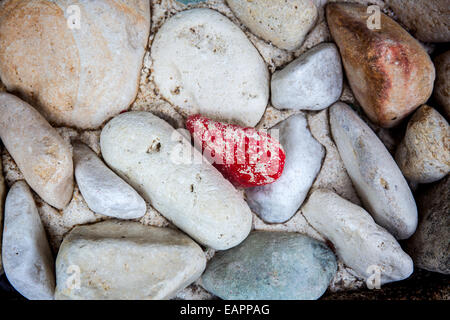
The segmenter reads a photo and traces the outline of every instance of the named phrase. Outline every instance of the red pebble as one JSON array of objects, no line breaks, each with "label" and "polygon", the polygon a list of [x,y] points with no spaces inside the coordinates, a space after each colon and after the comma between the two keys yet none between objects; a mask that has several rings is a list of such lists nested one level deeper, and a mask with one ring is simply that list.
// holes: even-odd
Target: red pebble
[{"label": "red pebble", "polygon": [[253,128],[246,128],[238,126],[214,121],[200,115],[189,116],[186,126],[193,137],[195,145],[202,148],[203,154],[222,174],[226,178],[236,186],[245,188],[265,185],[275,182],[282,174],[285,162],[285,153],[280,143],[265,132],[260,132]]}]

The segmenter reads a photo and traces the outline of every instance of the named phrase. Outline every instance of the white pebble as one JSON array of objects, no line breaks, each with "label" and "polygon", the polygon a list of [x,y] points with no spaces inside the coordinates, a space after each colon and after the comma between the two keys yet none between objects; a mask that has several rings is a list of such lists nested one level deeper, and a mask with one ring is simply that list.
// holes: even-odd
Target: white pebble
[{"label": "white pebble", "polygon": [[21,294],[28,299],[33,300],[44,300],[53,299],[55,285],[54,270],[54,261],[46,235],[39,214],[28,185],[23,181],[18,181],[11,188],[7,196],[5,207],[5,215],[2,254],[4,268],[7,278],[14,288]]},{"label": "white pebble", "polygon": [[298,210],[306,197],[309,190],[320,170],[325,152],[323,146],[313,138],[308,128],[304,114],[299,114],[290,117],[273,128],[273,129],[278,130],[279,140],[286,154],[285,166],[281,177],[274,183],[259,187],[251,188],[246,190],[247,200],[251,209],[261,217],[265,221],[271,223],[282,223],[290,219]]},{"label": "white pebble", "polygon": [[255,126],[261,118],[267,106],[269,94],[269,76],[267,66],[257,50],[241,30],[226,17],[215,11],[208,9],[192,9],[177,14],[164,23],[156,35],[152,45],[151,55],[153,59],[153,72],[154,80],[162,96],[188,114],[200,113],[213,119],[237,123],[246,126]]},{"label": "white pebble", "polygon": [[328,107],[338,100],[341,96],[343,85],[343,75],[341,61],[339,53],[335,45],[330,43],[323,43],[310,50],[289,64],[283,69],[275,72],[272,77],[271,83],[272,101],[273,106],[280,109],[305,110],[320,110]]},{"label": "white pebble", "polygon": [[105,165],[89,147],[76,141],[73,145],[75,172],[75,177],[79,188],[82,195],[90,209],[96,213],[122,219],[133,219],[142,217],[146,211],[146,203],[138,193]]},{"label": "white pebble", "polygon": [[377,225],[369,214],[362,208],[342,198],[333,192],[323,189],[318,189],[312,193],[307,202],[302,209],[302,212],[309,223],[334,245],[337,255],[362,278],[376,281],[377,273],[380,277],[380,285],[409,278],[413,271],[413,261],[402,249],[394,237],[383,228]]}]

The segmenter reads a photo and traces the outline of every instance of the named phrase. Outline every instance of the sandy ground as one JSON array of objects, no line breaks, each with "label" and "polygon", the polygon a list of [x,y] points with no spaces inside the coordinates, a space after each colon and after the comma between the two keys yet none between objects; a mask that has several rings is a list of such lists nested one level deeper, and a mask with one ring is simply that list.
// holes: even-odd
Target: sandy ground
[{"label": "sandy ground", "polygon": [[[327,0],[314,0],[321,8],[319,21],[310,33],[301,48],[293,52],[289,52],[279,49],[251,34],[235,17],[223,0],[211,0],[206,3],[186,6],[173,0],[152,0],[152,23],[149,47],[145,56],[138,95],[131,109],[150,111],[163,118],[177,128],[184,127],[184,115],[176,108],[160,97],[152,79],[152,61],[149,53],[154,36],[160,26],[170,17],[176,13],[191,7],[207,7],[217,10],[239,25],[262,55],[271,73],[282,67],[309,49],[322,42],[330,42],[331,38],[324,18],[323,5]],[[328,110],[317,112],[306,112],[311,131],[315,138],[325,146],[327,153],[321,170],[312,188],[322,187],[328,188],[356,204],[361,204],[344,167],[330,134],[328,119]],[[107,219],[107,217],[93,213],[87,206],[77,188],[75,188],[73,199],[65,210],[57,210],[47,204],[35,195],[41,217],[49,237],[55,256],[65,234],[76,225],[90,223]],[[291,220],[283,224],[271,225],[265,223],[254,214],[253,223],[254,229],[261,230],[300,232],[321,240],[325,240],[308,224],[300,211]],[[364,287],[364,282],[353,276],[351,269],[346,268],[340,260],[338,271],[329,288],[333,292]],[[101,130],[76,131],[70,128],[57,128],[66,140],[80,139],[100,155],[99,138]],[[270,104],[257,128],[269,128],[293,114],[294,112],[276,110]],[[2,156],[5,178],[9,186],[23,177],[7,151],[3,147]],[[149,204],[146,215],[139,220],[142,224],[165,227],[174,227]],[[214,298],[196,283],[177,294],[177,299],[209,299]],[[388,130],[373,127],[389,149],[394,150],[395,142]],[[341,101],[357,105],[349,86],[345,83]],[[379,5],[384,12],[395,18],[381,0],[360,0],[355,2]],[[205,249],[209,259],[214,255],[214,250]],[[0,83],[0,90],[4,90],[4,86]]]}]

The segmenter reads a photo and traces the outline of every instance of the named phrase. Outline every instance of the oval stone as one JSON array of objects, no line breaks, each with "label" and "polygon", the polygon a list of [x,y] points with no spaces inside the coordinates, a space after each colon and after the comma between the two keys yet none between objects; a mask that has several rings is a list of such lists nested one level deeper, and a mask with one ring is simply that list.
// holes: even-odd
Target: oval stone
[{"label": "oval stone", "polygon": [[54,259],[37,208],[30,190],[27,184],[23,181],[18,181],[11,188],[8,193],[5,205],[5,215],[2,250],[3,263],[6,276],[15,289],[26,298],[32,300],[44,300],[53,299],[55,286],[54,265]]},{"label": "oval stone", "polygon": [[450,127],[448,123],[442,115],[430,106],[425,105],[418,109],[410,120],[408,124],[405,136],[403,140],[397,149],[395,158],[405,177],[409,180],[415,183],[430,183],[441,179],[447,175],[450,171]]},{"label": "oval stone", "polygon": [[116,1],[104,0],[71,2],[64,0],[41,0],[37,1],[19,0],[5,0],[0,4],[0,71],[1,79],[8,91],[19,92],[25,100],[32,104],[53,124],[79,127],[83,129],[99,127],[104,121],[128,108],[137,95],[139,79],[150,30],[150,2],[140,0]]},{"label": "oval stone", "polygon": [[75,172],[75,177],[79,188],[82,195],[90,209],[96,213],[122,219],[134,219],[142,217],[146,212],[146,204],[142,197],[129,185],[104,164],[92,150],[84,144],[76,141],[73,145]]},{"label": "oval stone", "polygon": [[402,173],[389,152],[377,136],[369,127],[348,105],[339,102],[330,107],[330,124],[333,137],[347,171],[365,207],[371,214],[376,222],[385,228],[398,239],[407,239],[413,234],[417,226],[417,208],[411,191]]},{"label": "oval stone", "polygon": [[[251,211],[239,192],[197,151],[185,137],[163,120],[148,112],[129,112],[117,116],[104,127],[101,134],[101,149],[103,157],[107,164],[132,186],[165,217],[200,243],[218,250],[224,250],[235,246],[244,240],[250,232],[252,221]],[[187,156],[178,158],[180,153]]]},{"label": "oval stone", "polygon": [[111,220],[94,224],[75,227],[65,238],[59,250],[56,262],[56,272],[57,286],[55,294],[55,298],[59,300],[71,299],[102,300],[132,299],[136,300],[149,299],[168,299],[200,277],[206,265],[206,258],[200,247],[187,236],[176,230],[146,226],[136,222]]},{"label": "oval stone", "polygon": [[269,76],[267,66],[257,50],[242,31],[226,17],[216,11],[208,9],[191,9],[177,14],[165,22],[156,35],[152,45],[151,55],[153,60],[153,72],[154,80],[162,96],[184,112],[191,115],[199,113],[215,120],[229,122],[245,126],[255,126],[261,118],[267,106],[269,94]]},{"label": "oval stone", "polygon": [[331,250],[323,243],[298,233],[257,231],[252,233],[241,245],[226,251],[218,252],[209,263],[202,277],[201,284],[205,289],[223,299],[230,300],[311,300],[318,299],[326,290],[337,269],[337,265],[335,257]]},{"label": "oval stone", "polygon": [[354,270],[358,276],[368,280],[377,272],[380,277],[380,285],[391,282],[402,280],[409,277],[413,271],[413,263],[411,258],[404,252],[395,238],[384,229],[376,224],[368,212],[362,208],[342,198],[333,192],[325,189],[318,189],[313,192],[302,209],[303,214],[312,227],[333,243],[337,254],[345,264]]}]

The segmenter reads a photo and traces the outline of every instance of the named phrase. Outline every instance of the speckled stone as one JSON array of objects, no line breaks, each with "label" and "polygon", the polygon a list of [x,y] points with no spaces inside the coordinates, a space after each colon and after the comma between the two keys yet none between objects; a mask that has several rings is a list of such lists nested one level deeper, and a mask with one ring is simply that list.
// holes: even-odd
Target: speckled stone
[{"label": "speckled stone", "polygon": [[395,158],[399,167],[407,179],[415,183],[430,183],[441,179],[447,175],[450,171],[450,126],[443,116],[429,105],[424,105],[418,109],[408,123],[406,134],[404,139],[397,149]]},{"label": "speckled stone", "polygon": [[302,45],[307,34],[317,21],[318,15],[318,10],[313,1],[309,0],[292,0],[288,1],[282,0],[254,0],[250,1],[234,0],[226,0],[227,4],[242,23],[256,35],[280,48],[288,50],[294,50]]},{"label": "speckled stone", "polygon": [[439,182],[425,187],[425,190],[419,194],[417,202],[419,210],[419,223],[417,231],[409,241],[408,239],[406,250],[412,257],[416,266],[427,270],[446,274],[450,274],[450,177],[449,175]]},{"label": "speckled stone", "polygon": [[274,300],[278,299],[289,300],[309,300],[318,299],[326,290],[337,269],[336,259],[331,250],[323,243],[298,233],[254,231],[240,246],[227,251],[218,252],[209,263],[200,283],[204,288],[223,299],[229,300],[233,299],[240,300]]},{"label": "speckled stone", "polygon": [[415,232],[417,224],[417,210],[414,198],[402,173],[389,152],[377,136],[370,128],[348,105],[339,102],[330,107],[330,123],[332,134],[346,169],[364,205],[377,223],[385,228],[398,239],[407,239]]}]

